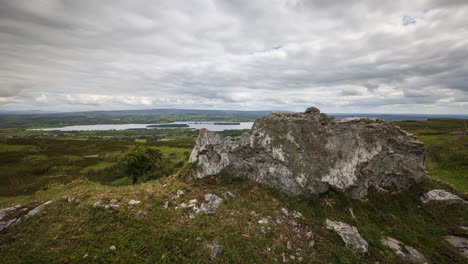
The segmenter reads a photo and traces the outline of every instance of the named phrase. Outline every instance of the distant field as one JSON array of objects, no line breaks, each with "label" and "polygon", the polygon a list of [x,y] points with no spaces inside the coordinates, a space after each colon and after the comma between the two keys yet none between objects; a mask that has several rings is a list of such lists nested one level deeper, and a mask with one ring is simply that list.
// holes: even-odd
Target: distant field
[{"label": "distant field", "polygon": [[430,119],[426,121],[419,121],[395,122],[400,127],[416,135],[418,139],[425,143],[427,154],[427,168],[429,175],[438,178],[443,181],[450,184],[456,188],[468,193],[468,136],[464,135],[457,135],[449,134],[452,132],[465,130],[468,125],[468,120],[464,119],[441,119]]},{"label": "distant field", "polygon": [[[165,160],[162,175],[169,175],[175,172],[186,163],[199,131],[186,129],[154,130],[141,129],[137,130],[107,131],[61,132],[26,131],[22,129],[0,129],[0,196],[30,194],[54,182],[68,182],[74,179],[86,177],[90,180],[112,185],[128,184],[122,169],[129,149],[134,145],[139,144],[158,149],[164,154]],[[452,135],[451,132],[464,130],[468,120],[458,119],[430,119],[426,121],[400,121],[395,123],[404,129],[417,135],[418,139],[425,143],[427,151],[427,167],[429,174],[450,184],[461,191],[468,192],[468,137],[461,135]],[[246,131],[222,131],[223,134],[236,137]],[[100,155],[97,157],[84,157],[91,155]]]},{"label": "distant field", "polygon": [[[54,182],[68,182],[77,178],[83,178],[107,184],[126,184],[122,168],[129,150],[136,143],[129,141],[92,140],[64,140],[42,139],[0,139],[0,196],[30,194]],[[176,170],[184,165],[193,146],[194,138],[181,139],[175,140],[141,143],[146,146],[160,150],[165,157],[164,161],[163,176],[173,174]]]}]

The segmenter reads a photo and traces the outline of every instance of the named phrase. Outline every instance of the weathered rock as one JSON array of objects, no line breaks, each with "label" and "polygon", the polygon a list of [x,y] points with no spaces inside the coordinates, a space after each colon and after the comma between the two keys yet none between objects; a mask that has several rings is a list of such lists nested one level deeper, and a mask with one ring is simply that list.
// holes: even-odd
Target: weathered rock
[{"label": "weathered rock", "polygon": [[468,238],[456,236],[447,236],[443,238],[453,246],[458,249],[463,256],[467,258],[468,258]]},{"label": "weathered rock", "polygon": [[206,194],[205,197],[205,201],[206,199],[207,203],[203,203],[200,208],[200,212],[206,214],[214,214],[222,202],[222,199],[219,197],[213,194]]},{"label": "weathered rock", "polygon": [[32,216],[38,213],[43,210],[46,206],[53,202],[54,201],[48,201],[36,207],[30,211],[28,212],[27,216]]},{"label": "weathered rock", "polygon": [[413,263],[426,263],[427,261],[425,257],[418,251],[412,247],[406,245],[399,241],[395,239],[390,237],[387,237],[380,240],[382,244],[388,247],[398,256],[403,260],[406,262]]},{"label": "weathered rock", "polygon": [[131,199],[128,203],[130,205],[136,205],[141,203],[141,201]]},{"label": "weathered rock", "polygon": [[261,224],[268,224],[269,222],[270,221],[266,218],[263,218],[259,220],[258,223]]},{"label": "weathered rock", "polygon": [[216,258],[220,256],[222,252],[222,245],[216,242],[217,241],[212,241],[209,245],[210,251],[210,255],[212,258]]},{"label": "weathered rock", "polygon": [[109,210],[118,210],[120,207],[120,205],[112,204],[107,204],[109,205],[104,205],[104,209]]},{"label": "weathered rock", "polygon": [[6,221],[0,221],[0,232],[6,229],[12,225],[19,221],[19,219],[14,218]]},{"label": "weathered rock", "polygon": [[468,207],[468,202],[465,201],[465,200],[458,196],[446,191],[442,189],[434,189],[424,194],[421,198],[422,203],[426,205],[443,204],[447,205],[452,204],[461,204],[465,206],[466,207]]},{"label": "weathered rock", "polygon": [[9,208],[0,209],[0,220],[1,220],[5,217],[7,213],[18,210],[19,209],[23,206],[20,205],[15,205],[17,206],[7,207]]},{"label": "weathered rock", "polygon": [[326,219],[326,228],[335,231],[342,239],[345,243],[347,247],[354,251],[354,252],[363,254],[367,253],[368,249],[368,243],[361,236],[358,231],[356,227],[350,225],[342,222]]},{"label": "weathered rock", "polygon": [[177,198],[180,198],[184,193],[185,192],[181,190],[177,190],[176,195]]},{"label": "weathered rock", "polygon": [[425,166],[425,152],[424,145],[411,135],[391,123],[379,119],[357,118],[338,121],[314,108],[310,108],[304,113],[274,113],[256,120],[251,130],[235,140],[217,133],[202,129],[190,157],[190,162],[197,162],[194,177],[201,178],[210,175],[223,174],[249,179],[276,187],[293,196],[325,193],[331,189],[345,193],[354,198],[365,198],[370,185],[390,190],[404,190],[414,183],[418,182],[426,175]]}]

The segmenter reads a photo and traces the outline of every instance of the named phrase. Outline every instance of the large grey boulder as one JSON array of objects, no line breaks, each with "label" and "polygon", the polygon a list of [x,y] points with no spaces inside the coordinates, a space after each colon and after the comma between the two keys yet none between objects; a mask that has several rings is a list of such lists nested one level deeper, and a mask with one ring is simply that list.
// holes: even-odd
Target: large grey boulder
[{"label": "large grey boulder", "polygon": [[381,243],[386,246],[390,248],[393,252],[403,260],[406,262],[413,263],[427,263],[427,261],[425,257],[418,251],[412,247],[406,245],[399,241],[391,237],[381,238]]},{"label": "large grey boulder", "polygon": [[312,106],[303,113],[274,113],[256,120],[251,130],[236,140],[214,132],[202,129],[190,157],[190,162],[198,162],[194,177],[201,178],[209,175],[226,174],[236,177],[248,178],[261,183],[276,187],[293,196],[325,193],[331,189],[348,194],[354,198],[365,198],[370,185],[389,190],[404,190],[414,183],[418,182],[426,175],[425,166],[425,146],[412,135],[390,123],[376,118],[354,118],[337,121]]}]

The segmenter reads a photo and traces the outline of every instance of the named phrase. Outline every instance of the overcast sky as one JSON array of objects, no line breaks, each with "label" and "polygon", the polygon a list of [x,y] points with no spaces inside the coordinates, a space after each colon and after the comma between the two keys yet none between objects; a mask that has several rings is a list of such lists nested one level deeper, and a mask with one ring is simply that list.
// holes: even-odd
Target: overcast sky
[{"label": "overcast sky", "polygon": [[272,0],[127,0],[0,0],[0,110],[22,110],[33,109],[62,111],[167,108],[260,110],[303,110],[309,106],[316,106],[324,112],[391,113],[451,113],[468,114],[468,0],[394,0],[390,1]]}]

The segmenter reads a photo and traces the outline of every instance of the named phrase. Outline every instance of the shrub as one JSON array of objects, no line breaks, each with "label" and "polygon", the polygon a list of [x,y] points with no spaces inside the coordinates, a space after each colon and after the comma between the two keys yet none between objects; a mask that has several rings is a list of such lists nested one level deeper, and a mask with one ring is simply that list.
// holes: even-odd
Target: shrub
[{"label": "shrub", "polygon": [[159,165],[163,158],[163,154],[158,150],[141,146],[140,144],[132,149],[128,155],[128,158],[125,167],[125,171],[126,175],[130,178],[133,184],[134,184],[140,179]]}]

